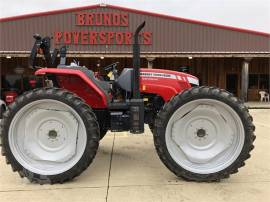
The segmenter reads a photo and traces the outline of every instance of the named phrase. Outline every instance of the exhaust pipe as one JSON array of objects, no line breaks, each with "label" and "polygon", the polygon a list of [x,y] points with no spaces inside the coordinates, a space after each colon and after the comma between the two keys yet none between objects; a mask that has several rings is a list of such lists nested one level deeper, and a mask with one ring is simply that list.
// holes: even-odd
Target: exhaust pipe
[{"label": "exhaust pipe", "polygon": [[140,50],[139,39],[139,35],[140,31],[144,28],[145,24],[145,20],[143,23],[138,26],[135,32],[134,36],[133,53],[133,89],[133,98],[135,99],[139,99],[140,97],[140,89],[139,91],[140,83]]},{"label": "exhaust pipe", "polygon": [[130,101],[130,132],[136,134],[145,132],[144,131],[144,102],[142,98],[140,96],[140,55],[139,34],[141,30],[142,30],[145,25],[144,21],[141,25],[139,25],[135,32],[134,36],[133,53],[133,78],[132,82],[133,90],[133,96],[131,100]]}]

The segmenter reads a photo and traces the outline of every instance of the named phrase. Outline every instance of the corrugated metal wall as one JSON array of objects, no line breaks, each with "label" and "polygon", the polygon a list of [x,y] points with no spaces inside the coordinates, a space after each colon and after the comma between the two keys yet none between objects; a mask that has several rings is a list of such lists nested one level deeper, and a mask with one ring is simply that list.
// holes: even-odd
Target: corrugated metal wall
[{"label": "corrugated metal wall", "polygon": [[[44,36],[53,36],[54,31],[79,31],[83,30],[104,31],[129,31],[133,32],[140,23],[145,20],[146,24],[145,31],[149,31],[153,33],[152,40],[152,45],[142,45],[142,51],[151,53],[194,52],[270,52],[270,40],[269,36],[259,35],[251,33],[247,33],[226,29],[187,22],[150,15],[135,13],[108,7],[100,7],[98,8],[83,10],[89,12],[113,12],[128,13],[129,17],[129,27],[85,26],[77,26],[75,23],[75,15],[78,11],[20,19],[9,21],[0,22],[0,36],[1,38],[0,51],[30,51],[34,41],[32,37],[33,33],[38,33]],[[131,45],[69,45],[69,51],[101,52],[112,53],[118,53],[131,52]]]}]

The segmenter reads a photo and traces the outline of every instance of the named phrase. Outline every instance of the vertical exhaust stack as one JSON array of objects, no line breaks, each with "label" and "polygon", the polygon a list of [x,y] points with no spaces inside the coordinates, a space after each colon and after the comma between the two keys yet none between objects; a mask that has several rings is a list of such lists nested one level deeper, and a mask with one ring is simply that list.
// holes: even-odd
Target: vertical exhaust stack
[{"label": "vertical exhaust stack", "polygon": [[140,31],[144,28],[145,24],[145,20],[143,23],[138,26],[135,32],[134,36],[133,53],[133,89],[133,98],[135,99],[139,99],[140,97],[140,93],[139,89],[140,85],[140,50],[139,39],[139,35]]},{"label": "vertical exhaust stack", "polygon": [[144,22],[138,26],[134,34],[133,55],[133,75],[132,84],[133,90],[132,94],[133,96],[131,100],[130,101],[130,132],[138,134],[139,133],[143,133],[144,131],[144,102],[140,95],[140,54],[139,35],[140,31],[144,28],[145,24],[145,22]]}]

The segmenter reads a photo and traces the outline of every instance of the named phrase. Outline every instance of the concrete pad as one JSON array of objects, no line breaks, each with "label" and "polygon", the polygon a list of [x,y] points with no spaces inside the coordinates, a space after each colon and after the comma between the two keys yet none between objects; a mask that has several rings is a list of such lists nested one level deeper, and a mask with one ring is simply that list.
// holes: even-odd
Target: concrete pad
[{"label": "concrete pad", "polygon": [[[148,185],[181,184],[186,184],[182,179],[178,178],[163,165],[157,155],[154,147],[152,134],[149,130],[143,135],[116,136],[115,141],[115,145],[113,155],[110,183],[111,186]],[[254,117],[254,121],[256,126],[256,134],[257,138],[255,142],[255,149],[252,151],[250,159],[246,161],[246,166],[241,168],[238,173],[233,175],[228,179],[224,179],[223,182],[232,183],[236,183],[270,182],[270,152],[267,152],[270,145],[270,137],[269,133],[270,129],[270,110],[263,109],[265,111],[249,110]]]},{"label": "concrete pad", "polygon": [[108,202],[139,202],[137,201],[144,202],[183,202],[187,201],[202,202],[248,202],[269,201],[270,199],[269,186],[270,188],[270,182],[248,183],[198,183],[186,182],[179,185],[168,185],[136,186],[110,187],[108,198]]},{"label": "concrete pad", "polygon": [[108,134],[100,143],[99,149],[97,154],[92,164],[78,177],[69,182],[63,184],[49,185],[42,185],[42,186],[35,184],[30,183],[26,178],[21,179],[17,173],[12,172],[10,165],[6,165],[4,157],[0,156],[0,191],[23,190],[41,190],[54,188],[55,189],[62,188],[97,187],[107,187],[108,176],[110,163],[110,155],[112,147],[113,138],[113,134]]},{"label": "concrete pad", "polygon": [[140,185],[146,185],[165,184],[178,181],[182,182],[182,180],[177,179],[163,164],[160,160],[155,150],[153,141],[153,137],[148,127],[145,134],[133,135],[135,134],[126,135],[124,134],[116,135],[115,139],[113,155],[112,160],[112,164],[110,180],[110,185],[113,186]]},{"label": "concrete pad", "polygon": [[270,102],[246,102],[245,104],[248,108],[253,109],[270,109]]},{"label": "concrete pad", "polygon": [[254,141],[255,149],[251,153],[251,157],[246,163],[245,167],[240,169],[238,173],[234,175],[229,179],[225,181],[232,182],[248,182],[252,183],[257,182],[266,182],[270,181],[270,152],[268,152],[270,144],[270,132],[269,134],[270,128],[270,109],[255,109],[249,111],[253,117],[254,123],[256,128],[255,132],[256,138],[255,143]]},{"label": "concrete pad", "polygon": [[58,189],[54,186],[50,188],[52,189],[47,189],[27,191],[18,191],[0,192],[0,198],[1,202],[38,202],[46,202],[50,201],[65,202],[85,202],[83,201],[92,202],[105,202],[106,200],[106,196],[107,188],[76,188]]},{"label": "concrete pad", "polygon": [[[187,182],[178,178],[172,173],[162,164],[157,155],[154,147],[152,134],[147,127],[144,135],[130,135],[127,133],[117,133],[115,137],[114,148],[110,178],[110,185],[108,199],[109,202],[127,202],[144,202],[175,201],[226,202],[246,202],[269,201],[270,197],[269,186],[270,188],[270,154],[269,150],[270,144],[270,110],[264,109],[249,110],[253,116],[256,127],[256,135],[255,148],[252,152],[252,156],[247,162],[245,167],[240,169],[239,173],[232,175],[229,179],[223,180],[219,183],[201,183]],[[10,166],[6,165],[3,157],[0,157],[0,202],[13,201],[20,201],[24,202],[39,201],[70,201],[74,202],[79,201],[106,201],[106,193],[108,176],[110,164],[110,157],[114,135],[109,133],[100,143],[100,147],[96,158],[93,163],[81,176],[70,182],[60,185],[42,185],[31,184],[25,179],[20,179],[20,177],[12,172]]]},{"label": "concrete pad", "polygon": [[255,126],[261,126],[270,127],[270,109],[251,109],[249,110],[251,114],[253,117],[253,119]]}]

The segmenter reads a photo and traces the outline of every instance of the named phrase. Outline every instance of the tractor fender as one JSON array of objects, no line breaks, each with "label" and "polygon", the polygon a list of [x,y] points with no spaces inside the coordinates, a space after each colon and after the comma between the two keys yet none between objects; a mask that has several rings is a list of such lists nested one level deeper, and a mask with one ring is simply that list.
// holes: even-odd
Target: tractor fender
[{"label": "tractor fender", "polygon": [[73,69],[65,69],[47,68],[43,68],[36,71],[34,75],[55,75],[56,77],[57,82],[60,88],[63,88],[78,95],[80,97],[90,106],[93,108],[102,109],[107,108],[108,96],[106,96],[102,90],[90,79],[89,79],[85,73],[79,70]]}]

